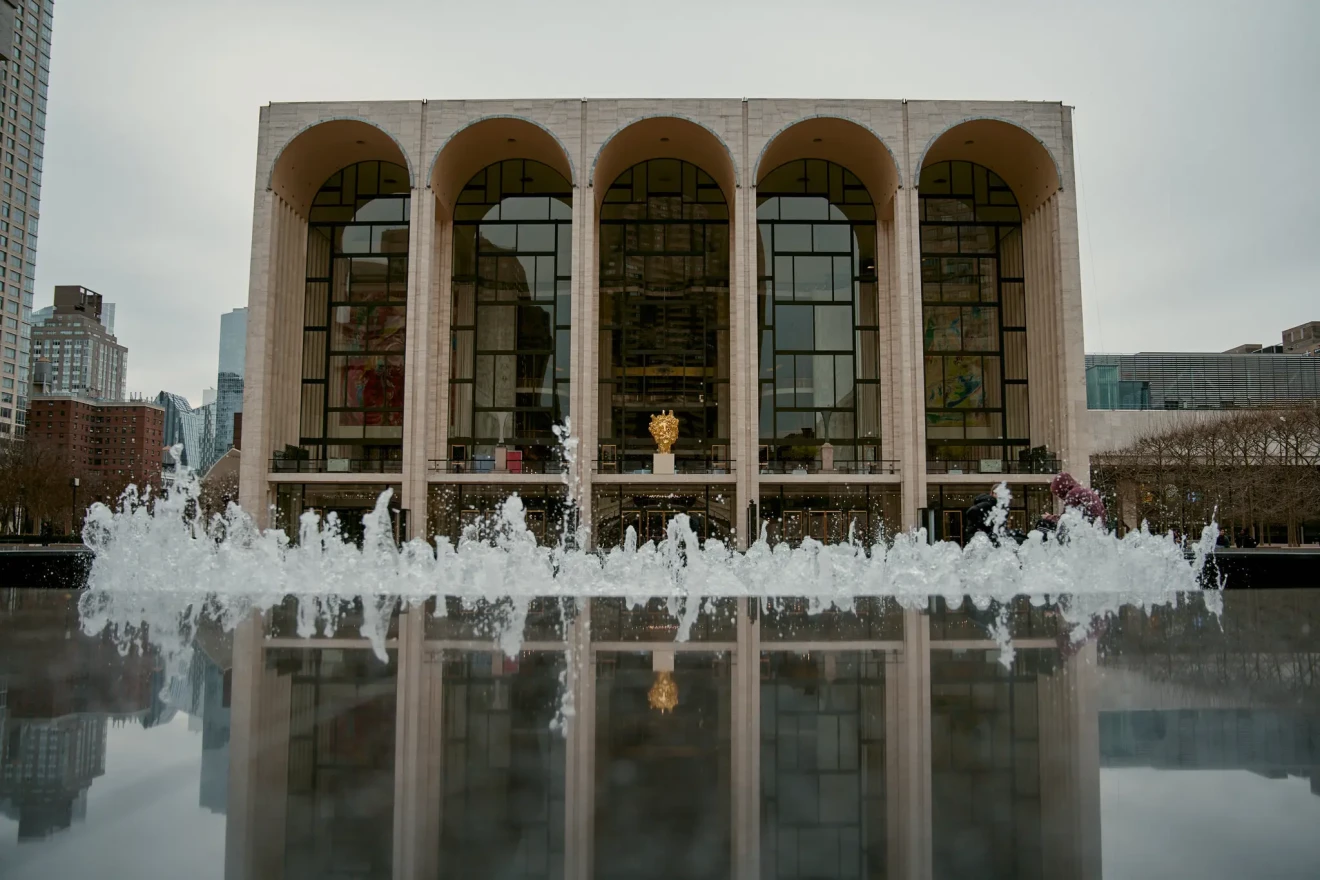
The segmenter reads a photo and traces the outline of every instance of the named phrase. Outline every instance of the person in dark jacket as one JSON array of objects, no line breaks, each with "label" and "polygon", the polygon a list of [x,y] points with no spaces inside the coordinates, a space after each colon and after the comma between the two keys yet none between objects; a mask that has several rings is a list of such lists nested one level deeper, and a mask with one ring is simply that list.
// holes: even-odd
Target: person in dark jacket
[{"label": "person in dark jacket", "polygon": [[997,503],[997,498],[993,494],[984,493],[977,496],[970,507],[964,512],[964,532],[965,542],[969,543],[975,534],[980,533],[985,534],[997,547],[998,541],[991,523],[991,516]]}]

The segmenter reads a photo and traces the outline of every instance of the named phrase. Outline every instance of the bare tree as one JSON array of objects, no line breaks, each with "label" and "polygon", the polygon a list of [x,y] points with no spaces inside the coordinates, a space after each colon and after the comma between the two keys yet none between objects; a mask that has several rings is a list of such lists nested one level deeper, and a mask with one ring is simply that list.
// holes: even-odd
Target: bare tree
[{"label": "bare tree", "polygon": [[67,525],[74,506],[70,481],[73,473],[69,462],[57,449],[32,442],[10,441],[0,444],[0,512],[0,528],[6,533],[22,532],[26,521],[34,526],[43,521],[58,526]]},{"label": "bare tree", "polygon": [[1143,521],[1158,529],[1194,533],[1215,518],[1229,534],[1245,532],[1263,541],[1278,533],[1290,544],[1301,544],[1308,529],[1313,536],[1320,528],[1320,407],[1303,407],[1241,411],[1210,420],[1142,436],[1124,449],[1097,454],[1094,468],[1096,484],[1104,488],[1114,521],[1129,529]]}]

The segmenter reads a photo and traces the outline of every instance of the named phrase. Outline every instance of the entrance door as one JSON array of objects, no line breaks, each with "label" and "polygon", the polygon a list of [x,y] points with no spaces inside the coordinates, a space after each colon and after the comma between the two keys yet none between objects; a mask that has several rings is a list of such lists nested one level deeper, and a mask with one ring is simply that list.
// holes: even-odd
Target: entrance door
[{"label": "entrance door", "polygon": [[948,541],[953,541],[961,544],[963,540],[963,512],[959,510],[943,510],[942,534],[941,539]]}]

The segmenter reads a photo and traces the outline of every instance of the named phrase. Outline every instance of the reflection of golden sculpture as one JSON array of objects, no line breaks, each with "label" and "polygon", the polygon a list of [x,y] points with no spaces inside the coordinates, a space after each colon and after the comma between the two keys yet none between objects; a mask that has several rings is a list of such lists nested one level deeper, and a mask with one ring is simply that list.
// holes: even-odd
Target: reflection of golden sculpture
[{"label": "reflection of golden sculpture", "polygon": [[678,437],[679,422],[672,410],[666,414],[663,410],[659,415],[652,415],[649,430],[657,445],[659,454],[668,454]]},{"label": "reflection of golden sculpture", "polygon": [[654,684],[648,693],[649,706],[664,713],[672,711],[678,705],[678,690],[670,672],[662,671],[656,673]]}]

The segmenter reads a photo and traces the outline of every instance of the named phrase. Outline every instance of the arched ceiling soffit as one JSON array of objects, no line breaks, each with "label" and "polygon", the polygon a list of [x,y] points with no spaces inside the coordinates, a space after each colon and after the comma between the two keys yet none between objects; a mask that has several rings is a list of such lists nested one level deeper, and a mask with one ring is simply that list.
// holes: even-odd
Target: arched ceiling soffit
[{"label": "arched ceiling soffit", "polygon": [[984,166],[997,174],[1013,190],[1025,219],[1062,188],[1059,166],[1054,156],[1039,138],[1021,126],[1001,119],[978,118],[957,123],[931,139],[918,166],[918,180],[921,169],[938,162],[954,160],[970,161]]},{"label": "arched ceiling soffit", "polygon": [[846,168],[858,177],[866,187],[876,207],[876,216],[881,219],[892,218],[893,197],[901,184],[901,174],[892,151],[874,131],[855,122],[838,117],[821,116],[799,120],[783,128],[768,140],[758,157],[755,172],[758,185],[765,176],[788,162],[804,159],[821,159],[833,162]]},{"label": "arched ceiling soffit", "polygon": [[437,152],[433,160],[429,177],[431,189],[445,211],[452,211],[458,194],[475,174],[494,163],[510,159],[528,159],[540,162],[554,169],[576,188],[577,180],[571,157],[560,140],[551,132],[537,123],[522,117],[508,116],[492,116],[472,121],[449,137]]},{"label": "arched ceiling soffit", "polygon": [[320,121],[306,127],[287,142],[272,165],[267,188],[274,191],[304,217],[308,215],[311,203],[318,191],[333,174],[348,166],[362,161],[377,160],[392,162],[407,169],[411,186],[415,178],[411,161],[397,141],[382,129],[364,120],[344,118]]},{"label": "arched ceiling soffit", "polygon": [[739,178],[732,154],[725,142],[709,128],[692,120],[677,116],[655,116],[634,121],[615,131],[600,147],[593,162],[591,177],[598,209],[609,187],[621,173],[639,163],[650,159],[673,158],[687,161],[707,172],[723,191],[726,201],[732,206]]}]

